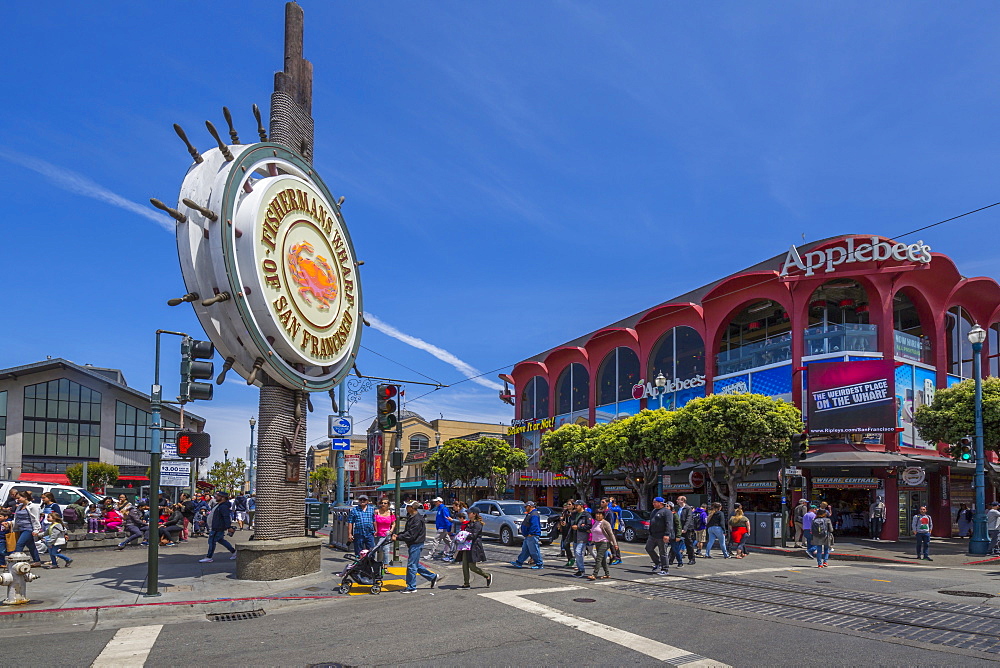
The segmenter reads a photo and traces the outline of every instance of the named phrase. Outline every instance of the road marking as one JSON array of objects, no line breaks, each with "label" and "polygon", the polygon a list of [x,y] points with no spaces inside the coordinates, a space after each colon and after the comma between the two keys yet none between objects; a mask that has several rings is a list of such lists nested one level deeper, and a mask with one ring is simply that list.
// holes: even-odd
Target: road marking
[{"label": "road marking", "polygon": [[872,579],[872,581],[883,582],[887,583],[891,583],[891,581],[890,580],[878,579]]},{"label": "road marking", "polygon": [[[757,573],[780,572],[801,572],[797,570],[785,567],[776,567],[772,568],[766,568],[750,569],[735,571],[727,571],[715,573],[706,573],[690,577],[696,579],[700,579],[712,577],[724,576],[741,575]],[[841,565],[829,565],[828,568],[843,568],[848,567]]]},{"label": "road marking", "polygon": [[162,628],[162,624],[124,628],[120,628],[93,663],[91,668],[108,668],[124,666],[140,666],[144,664]]},{"label": "road marking", "polygon": [[526,595],[583,589],[577,586],[567,586],[555,588],[526,590],[506,592],[484,593],[480,595],[533,614],[541,616],[599,638],[612,642],[675,666],[682,666],[686,668],[729,668],[726,664],[626,631],[561,611],[552,607],[522,598]]}]

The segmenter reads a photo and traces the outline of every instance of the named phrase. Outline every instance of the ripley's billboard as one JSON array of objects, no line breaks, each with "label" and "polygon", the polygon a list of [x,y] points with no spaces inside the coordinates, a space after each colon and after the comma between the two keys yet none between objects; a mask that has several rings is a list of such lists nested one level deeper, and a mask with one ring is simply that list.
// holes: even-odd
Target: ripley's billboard
[{"label": "ripley's billboard", "polygon": [[814,363],[808,365],[808,433],[890,433],[896,431],[896,415],[893,382],[896,364],[891,360]]}]

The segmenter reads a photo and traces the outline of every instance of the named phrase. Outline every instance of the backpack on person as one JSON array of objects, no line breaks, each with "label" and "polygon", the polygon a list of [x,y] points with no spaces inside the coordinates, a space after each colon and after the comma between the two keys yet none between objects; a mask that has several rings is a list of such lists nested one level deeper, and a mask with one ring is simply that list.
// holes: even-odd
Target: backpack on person
[{"label": "backpack on person", "polygon": [[812,527],[812,537],[815,539],[824,539],[828,537],[829,533],[828,527],[830,522],[825,518],[818,520],[814,520]]},{"label": "backpack on person", "polygon": [[68,505],[63,511],[62,518],[66,523],[71,525],[76,524],[80,522],[80,518],[78,512],[72,505]]}]

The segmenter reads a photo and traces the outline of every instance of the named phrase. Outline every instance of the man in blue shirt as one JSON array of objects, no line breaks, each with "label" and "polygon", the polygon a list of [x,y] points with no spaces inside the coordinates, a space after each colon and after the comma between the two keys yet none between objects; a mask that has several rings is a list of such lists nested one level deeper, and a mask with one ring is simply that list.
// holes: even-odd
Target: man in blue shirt
[{"label": "man in blue shirt", "polygon": [[541,534],[540,515],[536,509],[534,501],[528,500],[525,504],[525,516],[521,524],[520,532],[523,537],[523,543],[521,552],[517,559],[509,563],[518,568],[522,568],[524,562],[530,557],[534,562],[531,569],[543,569],[543,559],[540,552],[539,543]]},{"label": "man in blue shirt", "polygon": [[454,550],[454,544],[451,533],[453,526],[450,512],[442,497],[433,498],[435,515],[435,527],[438,533],[430,546],[429,559],[436,559],[438,554],[442,560],[447,562],[452,560],[452,554]]},{"label": "man in blue shirt", "polygon": [[353,548],[356,556],[360,556],[360,552],[364,549],[371,550],[374,546],[375,524],[375,508],[368,506],[368,496],[362,495],[358,499],[358,506],[352,509],[348,518],[348,534],[347,538],[349,542],[353,541]]}]

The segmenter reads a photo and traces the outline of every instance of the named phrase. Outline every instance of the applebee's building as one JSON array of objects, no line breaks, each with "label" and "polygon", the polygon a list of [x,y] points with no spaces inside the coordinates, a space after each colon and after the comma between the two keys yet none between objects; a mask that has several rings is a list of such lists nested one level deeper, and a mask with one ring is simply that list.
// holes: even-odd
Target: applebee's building
[{"label": "applebee's building", "polygon": [[[827,501],[836,507],[840,532],[868,536],[867,506],[879,496],[887,503],[887,518],[881,537],[890,540],[910,533],[910,519],[920,505],[928,505],[935,519],[935,535],[951,535],[957,508],[973,502],[972,465],[955,463],[940,445],[921,441],[911,421],[915,409],[932,400],[935,391],[972,376],[972,349],[966,335],[976,322],[989,332],[982,357],[984,375],[1000,376],[1000,287],[993,278],[963,276],[953,261],[922,242],[903,243],[871,234],[834,237],[800,246],[520,362],[505,379],[515,385],[516,418],[512,430],[537,465],[541,433],[570,422],[592,425],[635,413],[644,408],[676,408],[707,393],[751,392],[789,400],[803,407],[809,365],[816,362],[889,360],[887,386],[894,399],[895,424],[870,432],[846,424],[842,433],[811,434],[809,455],[803,463],[804,482],[788,493],[790,505],[802,497]],[[736,492],[752,510],[780,510],[779,462],[770,460]],[[663,480],[666,494],[712,495],[700,471],[692,466],[670,470]],[[592,492],[629,497],[622,480],[608,475]],[[569,492],[551,487],[517,491],[552,504]]]}]

